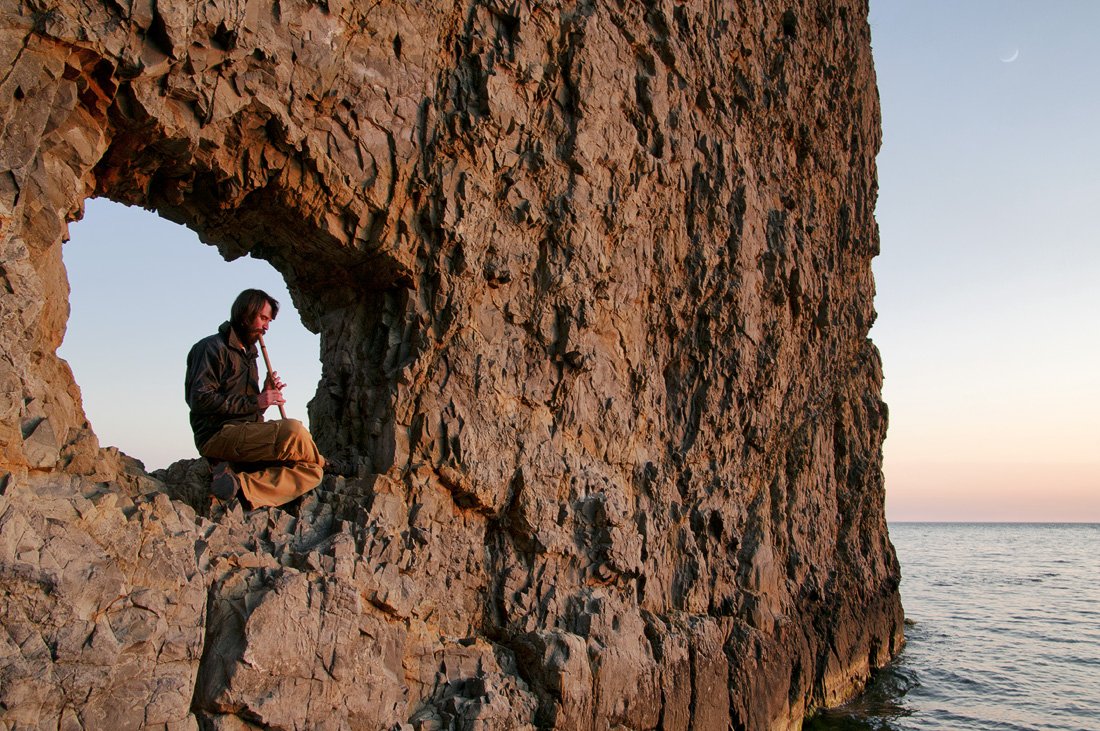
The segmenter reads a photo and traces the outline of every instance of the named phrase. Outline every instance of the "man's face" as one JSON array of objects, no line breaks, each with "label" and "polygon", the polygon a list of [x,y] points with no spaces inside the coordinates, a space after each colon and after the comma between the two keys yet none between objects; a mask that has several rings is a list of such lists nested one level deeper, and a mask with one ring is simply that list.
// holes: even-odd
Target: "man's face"
[{"label": "man's face", "polygon": [[258,340],[260,336],[265,335],[272,320],[273,320],[270,303],[265,302],[262,308],[256,316],[251,321],[246,323],[247,329],[247,335],[250,343],[254,343]]}]

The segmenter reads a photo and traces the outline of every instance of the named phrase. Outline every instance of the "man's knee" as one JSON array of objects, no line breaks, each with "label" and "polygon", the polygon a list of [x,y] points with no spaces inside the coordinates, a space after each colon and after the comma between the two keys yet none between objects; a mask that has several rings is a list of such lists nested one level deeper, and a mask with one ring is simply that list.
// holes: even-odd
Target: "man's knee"
[{"label": "man's knee", "polygon": [[294,419],[287,419],[280,422],[280,430],[283,441],[301,441],[306,439],[313,440],[308,430],[301,421]]},{"label": "man's knee", "polygon": [[293,419],[287,419],[280,422],[279,442],[282,446],[280,451],[284,454],[284,458],[293,461],[318,461],[319,456],[311,435],[304,425],[300,421]]}]

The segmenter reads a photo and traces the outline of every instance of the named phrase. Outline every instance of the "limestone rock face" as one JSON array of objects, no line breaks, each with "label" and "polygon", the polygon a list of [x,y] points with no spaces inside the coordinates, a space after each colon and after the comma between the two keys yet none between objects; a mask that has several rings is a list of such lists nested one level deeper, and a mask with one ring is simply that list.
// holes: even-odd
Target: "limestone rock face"
[{"label": "limestone rock face", "polygon": [[[865,1],[452,2],[25,0],[0,9],[0,626],[0,723],[17,728],[355,728],[795,729],[806,712],[847,699],[903,642],[898,567],[884,522],[881,447],[887,424],[878,354],[871,342],[878,114]],[[56,356],[68,315],[61,243],[90,195],[145,207],[189,226],[227,258],[261,256],[283,273],[307,326],[321,333],[322,383],[310,407],[317,442],[328,456],[369,458],[371,475],[328,482],[293,510],[228,511],[208,503],[204,463],[181,463],[152,477],[117,452],[99,449],[68,366]]]}]

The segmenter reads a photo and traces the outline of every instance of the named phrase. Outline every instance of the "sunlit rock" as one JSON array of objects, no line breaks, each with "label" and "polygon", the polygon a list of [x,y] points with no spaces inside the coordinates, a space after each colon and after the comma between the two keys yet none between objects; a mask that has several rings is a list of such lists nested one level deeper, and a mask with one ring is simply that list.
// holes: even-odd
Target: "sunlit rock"
[{"label": "sunlit rock", "polygon": [[[899,572],[884,521],[881,447],[886,427],[879,358],[871,342],[878,116],[865,3],[840,1],[792,8],[776,3],[281,3],[24,3],[2,10],[0,96],[0,607],[0,722],[17,727],[282,728],[796,728],[808,709],[848,698],[902,642]],[[260,256],[283,273],[305,325],[321,333],[322,380],[309,419],[326,454],[370,461],[371,475],[328,481],[288,511],[213,507],[205,495],[206,465],[186,462],[150,476],[117,452],[98,449],[67,365],[56,357],[68,313],[61,244],[89,195],[141,206],[189,226],[227,257]]]}]

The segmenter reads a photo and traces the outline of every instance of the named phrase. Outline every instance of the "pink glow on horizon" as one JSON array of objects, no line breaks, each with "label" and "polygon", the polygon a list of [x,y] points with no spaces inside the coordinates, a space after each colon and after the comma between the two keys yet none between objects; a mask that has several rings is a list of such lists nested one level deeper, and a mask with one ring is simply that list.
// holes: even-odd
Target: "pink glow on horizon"
[{"label": "pink glow on horizon", "polygon": [[887,517],[890,521],[1016,522],[1100,522],[1100,462],[1071,464],[957,462],[953,463],[908,463],[892,464],[888,462],[885,467]]}]

